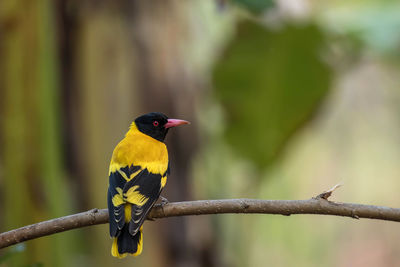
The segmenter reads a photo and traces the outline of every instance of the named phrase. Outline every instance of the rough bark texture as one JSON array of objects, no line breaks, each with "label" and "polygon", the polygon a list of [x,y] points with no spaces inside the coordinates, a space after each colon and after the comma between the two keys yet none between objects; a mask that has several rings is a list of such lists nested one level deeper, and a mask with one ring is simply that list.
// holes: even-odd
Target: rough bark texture
[{"label": "rough bark texture", "polygon": [[[332,202],[320,197],[316,197],[308,200],[267,200],[245,199],[207,200],[180,202],[170,203],[163,206],[159,205],[153,208],[148,217],[150,220],[161,218],[177,216],[235,213],[272,214],[278,214],[288,216],[296,214],[311,214],[330,215],[348,217],[357,219],[363,218],[383,220],[400,222],[400,209],[380,206]],[[105,209],[93,209],[88,211],[50,220],[27,226],[0,234],[0,248],[2,248],[22,242],[40,237],[74,229],[92,225],[103,224],[108,222],[108,211]]]}]

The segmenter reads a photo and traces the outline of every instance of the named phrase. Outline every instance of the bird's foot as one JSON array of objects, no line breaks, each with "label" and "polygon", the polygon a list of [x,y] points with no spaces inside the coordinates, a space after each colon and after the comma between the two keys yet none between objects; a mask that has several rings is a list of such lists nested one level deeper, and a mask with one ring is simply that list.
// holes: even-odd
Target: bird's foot
[{"label": "bird's foot", "polygon": [[162,196],[160,196],[161,201],[161,205],[163,206],[169,203],[168,199]]},{"label": "bird's foot", "polygon": [[168,199],[165,198],[161,196],[158,198],[162,201],[160,202],[162,203],[156,204],[153,206],[157,208],[159,207],[163,207],[169,203]]}]

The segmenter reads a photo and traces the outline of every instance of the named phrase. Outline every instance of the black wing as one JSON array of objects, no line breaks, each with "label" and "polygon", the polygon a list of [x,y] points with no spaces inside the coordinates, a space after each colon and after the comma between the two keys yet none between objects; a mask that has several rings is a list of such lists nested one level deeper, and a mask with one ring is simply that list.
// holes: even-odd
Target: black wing
[{"label": "black wing", "polygon": [[146,168],[139,173],[131,180],[125,184],[123,191],[124,197],[127,202],[132,204],[131,215],[131,219],[129,225],[129,231],[131,235],[135,235],[139,230],[140,226],[142,225],[148,213],[159,197],[162,189],[161,181],[163,177],[161,174],[156,174],[149,172]]},{"label": "black wing", "polygon": [[126,175],[129,174],[129,168],[125,167],[117,171],[110,173],[109,177],[108,200],[109,219],[110,231],[110,236],[115,238],[124,225],[124,206],[121,200],[121,205],[114,206],[113,198],[119,195],[122,201],[122,194],[121,193],[127,181],[123,176],[122,172]]}]

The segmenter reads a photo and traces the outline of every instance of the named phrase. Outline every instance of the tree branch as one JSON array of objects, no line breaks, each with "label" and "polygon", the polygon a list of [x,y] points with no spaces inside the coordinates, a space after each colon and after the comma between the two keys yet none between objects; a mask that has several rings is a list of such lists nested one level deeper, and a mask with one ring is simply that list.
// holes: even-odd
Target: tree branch
[{"label": "tree branch", "polygon": [[[314,198],[306,200],[267,200],[245,199],[209,200],[190,201],[170,203],[163,206],[158,205],[154,207],[148,215],[148,219],[154,219],[177,216],[234,213],[280,214],[287,216],[295,214],[310,214],[331,215],[349,217],[357,219],[364,218],[392,221],[400,222],[400,209],[387,207],[357,204],[330,202],[320,195]],[[108,221],[108,211],[105,209],[94,209],[85,212],[58,218],[34,224],[6,232],[0,234],[0,248],[7,247],[22,242],[44,236],[88,226],[107,223]]]}]

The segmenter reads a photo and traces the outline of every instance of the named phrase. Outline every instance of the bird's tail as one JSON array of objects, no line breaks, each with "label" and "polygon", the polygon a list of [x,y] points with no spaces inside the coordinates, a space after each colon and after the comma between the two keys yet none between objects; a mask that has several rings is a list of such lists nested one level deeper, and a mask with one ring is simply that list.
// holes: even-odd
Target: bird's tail
[{"label": "bird's tail", "polygon": [[142,225],[136,235],[132,236],[129,232],[129,224],[125,224],[121,230],[118,236],[113,238],[113,242],[112,246],[111,251],[112,256],[120,258],[125,258],[128,254],[132,254],[132,256],[137,256],[141,254],[143,246],[143,237],[142,230],[143,226]]}]

